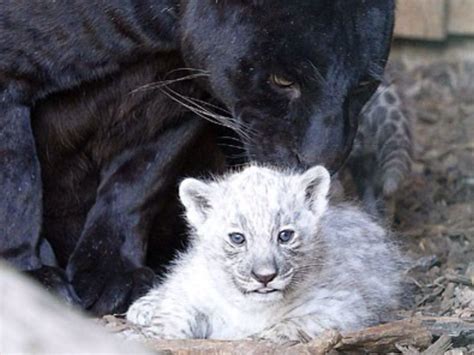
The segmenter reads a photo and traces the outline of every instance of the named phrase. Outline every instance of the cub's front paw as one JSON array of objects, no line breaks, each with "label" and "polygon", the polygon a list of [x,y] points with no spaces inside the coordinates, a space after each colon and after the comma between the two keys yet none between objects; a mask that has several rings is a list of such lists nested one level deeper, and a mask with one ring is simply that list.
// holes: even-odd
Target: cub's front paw
[{"label": "cub's front paw", "polygon": [[159,316],[159,311],[154,307],[146,305],[133,304],[127,313],[127,320],[131,323],[134,333],[139,335],[141,338],[150,339],[182,339],[189,338],[189,335],[180,327],[179,320],[174,322]]},{"label": "cub's front paw", "polygon": [[142,297],[133,303],[128,310],[126,314],[127,320],[135,325],[140,326],[147,326],[151,325],[152,321],[155,316],[156,312],[156,306],[155,302],[147,297]]},{"label": "cub's front paw", "polygon": [[302,329],[291,323],[284,322],[275,325],[264,330],[251,336],[250,339],[257,341],[267,341],[282,345],[293,345],[299,343],[305,343],[310,341],[313,338]]}]

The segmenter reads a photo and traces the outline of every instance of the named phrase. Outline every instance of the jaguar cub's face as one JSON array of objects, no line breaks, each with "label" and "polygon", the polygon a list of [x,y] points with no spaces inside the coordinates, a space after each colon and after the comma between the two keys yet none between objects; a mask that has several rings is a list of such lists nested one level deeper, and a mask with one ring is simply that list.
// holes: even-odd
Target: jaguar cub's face
[{"label": "jaguar cub's face", "polygon": [[243,140],[249,158],[279,166],[292,166],[309,167],[321,163],[333,170],[339,167],[349,152],[357,126],[357,117],[362,107],[377,87],[389,51],[394,15],[394,1],[361,0],[182,0],[181,19],[181,44],[185,59],[190,67],[206,70],[210,74],[204,85],[227,106],[232,114],[232,124]]},{"label": "jaguar cub's face", "polygon": [[196,246],[200,252],[205,254],[211,272],[215,271],[218,279],[227,278],[223,284],[231,284],[243,295],[257,301],[274,301],[282,298],[287,294],[298,290],[304,282],[308,274],[312,279],[323,261],[324,244],[318,234],[318,223],[327,206],[326,196],[329,188],[329,172],[322,167],[315,167],[300,175],[288,174],[265,168],[251,167],[229,176],[220,181],[208,183],[193,179],[185,179],[180,186],[180,198],[186,208],[187,219],[196,232]]}]

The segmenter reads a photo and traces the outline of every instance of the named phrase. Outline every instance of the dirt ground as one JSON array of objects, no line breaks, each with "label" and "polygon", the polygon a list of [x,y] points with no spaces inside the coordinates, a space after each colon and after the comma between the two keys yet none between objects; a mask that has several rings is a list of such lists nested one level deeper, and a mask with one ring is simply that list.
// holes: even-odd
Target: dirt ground
[{"label": "dirt ground", "polygon": [[[401,315],[406,316],[417,315],[460,318],[474,325],[474,113],[474,62],[453,64],[445,63],[430,64],[408,69],[403,63],[395,62],[396,80],[402,91],[407,97],[414,116],[415,157],[412,176],[408,180],[399,195],[394,228],[400,232],[403,245],[415,264],[406,277],[415,290],[415,299]],[[472,335],[452,346],[460,353],[474,353],[474,340]]]}]

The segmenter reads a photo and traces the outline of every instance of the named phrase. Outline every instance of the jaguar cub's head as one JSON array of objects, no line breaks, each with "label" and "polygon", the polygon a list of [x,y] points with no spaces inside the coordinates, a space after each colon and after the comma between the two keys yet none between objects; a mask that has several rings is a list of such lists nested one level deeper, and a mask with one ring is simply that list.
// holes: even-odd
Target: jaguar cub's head
[{"label": "jaguar cub's head", "polygon": [[180,27],[181,50],[189,67],[203,70],[209,74],[203,81],[208,90],[226,105],[233,117],[227,121],[240,135],[250,159],[279,166],[308,167],[321,163],[333,171],[340,166],[350,150],[357,127],[357,118],[361,109],[378,85],[389,50],[394,18],[394,0],[218,0],[181,0]]},{"label": "jaguar cub's head", "polygon": [[327,207],[327,195],[330,183],[329,172],[319,165],[302,174],[285,173],[263,167],[250,167],[240,172],[228,176],[219,181],[205,182],[194,179],[187,179],[182,182],[179,190],[180,198],[186,209],[186,215],[189,223],[195,230],[195,247],[204,254],[210,270],[223,285],[232,284],[240,295],[259,301],[275,301],[296,290],[305,282],[305,276],[316,273],[323,260],[324,244],[318,232],[319,221]]}]

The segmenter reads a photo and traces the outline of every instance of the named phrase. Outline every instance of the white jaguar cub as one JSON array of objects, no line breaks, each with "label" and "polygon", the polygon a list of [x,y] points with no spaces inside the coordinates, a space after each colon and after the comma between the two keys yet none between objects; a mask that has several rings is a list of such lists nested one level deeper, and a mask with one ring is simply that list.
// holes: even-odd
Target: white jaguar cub
[{"label": "white jaguar cub", "polygon": [[345,331],[376,323],[384,312],[398,305],[400,291],[400,268],[402,257],[383,228],[378,225],[366,214],[357,208],[348,205],[328,206],[327,196],[330,185],[330,176],[325,168],[318,166],[300,174],[253,166],[214,181],[184,180],[179,187],[180,198],[186,209],[186,216],[192,231],[190,249],[178,257],[164,282],[136,301],[128,310],[127,319],[137,325],[143,335],[147,337],[172,339],[181,338],[238,339],[246,338],[264,339],[280,343],[295,341],[307,341],[330,327]]}]

